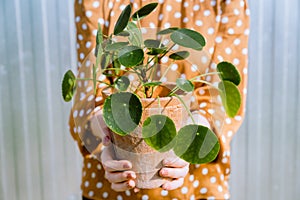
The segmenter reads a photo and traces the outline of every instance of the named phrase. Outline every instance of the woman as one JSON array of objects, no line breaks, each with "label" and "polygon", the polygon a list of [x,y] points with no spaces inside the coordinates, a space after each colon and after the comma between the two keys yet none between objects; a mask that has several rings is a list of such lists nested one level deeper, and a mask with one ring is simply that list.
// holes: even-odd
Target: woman
[{"label": "woman", "polygon": [[[201,63],[207,67],[194,69],[196,65],[188,66],[175,66],[174,71],[187,77],[191,77],[203,70],[215,71],[216,63],[224,60],[234,63],[242,75],[242,82],[239,87],[243,100],[241,108],[237,116],[233,119],[224,116],[224,111],[218,101],[218,96],[211,92],[212,88],[207,85],[197,85],[194,94],[194,107],[201,123],[211,127],[219,138],[221,145],[220,153],[216,160],[210,163],[201,165],[189,165],[181,160],[175,163],[169,164],[165,161],[165,166],[160,172],[161,177],[169,177],[173,180],[165,184],[160,188],[149,190],[139,190],[135,188],[135,172],[131,171],[131,163],[127,161],[115,161],[111,153],[109,137],[105,137],[103,142],[109,145],[102,150],[101,145],[101,139],[94,134],[91,129],[91,118],[101,115],[101,106],[104,100],[101,96],[101,87],[97,91],[97,96],[93,97],[89,82],[82,82],[78,89],[77,96],[70,117],[70,131],[73,137],[77,142],[84,159],[82,182],[82,191],[83,199],[183,199],[229,199],[228,182],[230,171],[230,141],[242,122],[244,114],[247,73],[247,52],[249,28],[249,12],[247,0],[159,0],[159,5],[155,12],[141,21],[142,27],[159,27],[163,28],[174,27],[183,27],[192,28],[203,34],[207,40],[207,44],[203,51],[208,53],[200,58]],[[77,30],[77,41],[79,76],[83,77],[87,73],[85,67],[89,67],[92,51],[95,46],[95,37],[99,21],[105,35],[112,33],[114,24],[122,10],[131,1],[125,0],[77,0],[75,4],[75,18]],[[156,1],[146,0],[135,1],[131,2],[134,11],[144,5]],[[217,80],[217,76],[209,76],[206,80],[213,83]],[[91,102],[91,106],[96,105],[94,110],[86,109],[87,103]],[[102,162],[97,158],[101,156]]]}]

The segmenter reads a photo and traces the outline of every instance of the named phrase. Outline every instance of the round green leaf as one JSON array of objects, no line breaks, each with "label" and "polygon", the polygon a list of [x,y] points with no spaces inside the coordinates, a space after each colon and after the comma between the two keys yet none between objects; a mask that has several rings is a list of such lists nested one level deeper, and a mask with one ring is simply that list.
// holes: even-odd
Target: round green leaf
[{"label": "round green leaf", "polygon": [[138,27],[135,23],[130,21],[127,26],[127,31],[128,31],[130,35],[128,39],[132,45],[136,46],[141,47],[143,41],[142,34],[141,30]]},{"label": "round green leaf", "polygon": [[176,27],[173,27],[169,28],[162,30],[156,33],[159,35],[164,35],[174,32],[174,31],[180,29]]},{"label": "round green leaf", "polygon": [[132,20],[136,20],[135,21],[139,19],[141,19],[148,15],[157,7],[158,3],[150,3],[146,5],[141,8],[132,15]]},{"label": "round green leaf", "polygon": [[127,25],[130,18],[131,12],[131,8],[130,4],[128,5],[127,5],[120,15],[116,23],[114,30],[114,35],[116,35],[120,33],[124,30]]},{"label": "round green leaf", "polygon": [[175,43],[181,46],[194,49],[197,50],[202,50],[206,43],[205,38],[199,33],[189,29],[184,28],[174,31],[170,36],[171,40]]},{"label": "round green leaf", "polygon": [[217,137],[210,129],[204,126],[193,124],[195,125],[187,125],[180,129],[176,138],[176,144],[174,148],[174,151],[177,156],[190,163],[195,164],[200,164],[207,163],[212,161],[216,158],[218,154],[220,149],[220,145]]},{"label": "round green leaf", "polygon": [[188,92],[190,92],[194,90],[194,86],[191,81],[187,80],[183,78],[178,78],[176,81],[176,86],[182,90]]},{"label": "round green leaf", "polygon": [[187,58],[190,54],[188,51],[180,51],[178,52],[173,53],[168,57],[175,60],[183,60]]},{"label": "round green leaf", "polygon": [[120,49],[125,46],[129,44],[128,42],[114,42],[116,43],[108,44],[105,48],[105,50],[108,51],[115,51]]},{"label": "round green leaf", "polygon": [[76,79],[74,73],[70,70],[68,70],[64,75],[62,83],[62,94],[64,101],[68,102],[71,101],[74,93],[76,83]]},{"label": "round green leaf", "polygon": [[229,81],[233,83],[238,86],[239,85],[241,81],[241,77],[239,72],[236,67],[232,64],[228,62],[222,62],[217,65],[217,71],[220,72],[219,77],[223,80]]},{"label": "round green leaf", "polygon": [[152,48],[148,50],[150,51],[146,53],[149,55],[153,55],[152,56],[156,55],[163,54],[166,52],[166,48]]},{"label": "round green leaf", "polygon": [[142,130],[142,134],[145,141],[149,146],[156,150],[160,152],[164,152],[169,150],[173,147],[175,140],[176,134],[177,134],[175,125],[173,121],[171,119],[164,115],[154,115],[149,117],[144,121],[144,122]]},{"label": "round green leaf", "polygon": [[120,76],[122,77],[118,77],[115,82],[115,86],[118,90],[122,91],[126,91],[130,84],[130,81],[128,77],[126,76]]},{"label": "round green leaf", "polygon": [[120,50],[118,55],[120,63],[126,67],[130,67],[135,66],[141,63],[144,57],[144,53],[142,49],[136,46],[126,46]]},{"label": "round green leaf", "polygon": [[163,46],[161,43],[161,41],[152,39],[148,39],[144,41],[144,43],[145,47],[150,48],[158,48]]},{"label": "round green leaf", "polygon": [[138,125],[140,121],[142,114],[142,105],[139,99],[135,94],[127,92],[117,93],[113,94],[106,98],[103,108],[103,118],[106,125],[114,132],[122,136],[126,135],[132,132]]},{"label": "round green leaf", "polygon": [[149,52],[146,53],[149,55],[156,55],[161,54],[166,52],[166,47],[161,43],[162,42],[158,40],[148,39],[149,40],[145,40],[144,43],[145,47],[148,48]]},{"label": "round green leaf", "polygon": [[222,102],[226,112],[229,117],[234,117],[238,112],[241,105],[241,95],[236,85],[233,83],[229,81],[223,81],[219,83],[220,94]]},{"label": "round green leaf", "polygon": [[130,35],[129,32],[125,31],[123,31],[117,34],[117,36],[119,36],[126,37]]}]

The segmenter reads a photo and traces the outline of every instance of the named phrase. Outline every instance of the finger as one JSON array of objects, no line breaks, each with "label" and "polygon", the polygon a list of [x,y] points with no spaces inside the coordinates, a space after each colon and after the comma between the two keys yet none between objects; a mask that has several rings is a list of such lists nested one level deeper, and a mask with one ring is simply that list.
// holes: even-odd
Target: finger
[{"label": "finger", "polygon": [[178,168],[187,166],[189,163],[179,158],[172,159],[168,158],[166,158],[165,160],[164,158],[163,165],[169,167],[173,167]]},{"label": "finger", "polygon": [[107,160],[102,163],[105,170],[106,171],[110,172],[123,171],[128,170],[132,168],[132,165],[130,161],[124,160]]},{"label": "finger", "polygon": [[111,188],[116,191],[119,192],[125,191],[129,189],[131,189],[135,187],[135,182],[132,180],[127,181],[122,183],[112,183]]},{"label": "finger", "polygon": [[106,125],[103,119],[102,110],[98,110],[91,118],[91,129],[94,135],[99,137],[103,140],[104,137],[108,135],[109,136],[111,136],[111,133],[109,129]]},{"label": "finger", "polygon": [[105,170],[109,172],[122,171],[128,170],[132,168],[132,165],[130,161],[126,160],[115,160],[113,155],[114,153],[113,146],[111,143],[109,146],[104,148],[101,155],[101,161]]},{"label": "finger", "polygon": [[162,185],[162,188],[165,190],[173,190],[178,188],[182,186],[184,182],[184,178],[178,178],[180,179],[176,179],[172,181],[166,182],[166,183]]},{"label": "finger", "polygon": [[114,145],[110,144],[109,145],[103,148],[101,155],[101,162],[103,163],[109,160],[114,160],[114,151],[113,146]]},{"label": "finger", "polygon": [[128,170],[132,168],[132,164],[129,161],[125,160],[119,160],[121,161],[113,160],[107,160],[109,161],[105,161],[103,164],[105,171],[112,172],[119,171],[123,171]]},{"label": "finger", "polygon": [[105,178],[111,183],[120,183],[131,179],[135,179],[136,177],[135,173],[132,171],[117,172],[113,173],[106,171],[105,174]]},{"label": "finger", "polygon": [[178,168],[167,168],[165,167],[160,170],[160,176],[164,177],[173,178],[181,178],[185,177],[189,170],[189,168],[188,167]]}]

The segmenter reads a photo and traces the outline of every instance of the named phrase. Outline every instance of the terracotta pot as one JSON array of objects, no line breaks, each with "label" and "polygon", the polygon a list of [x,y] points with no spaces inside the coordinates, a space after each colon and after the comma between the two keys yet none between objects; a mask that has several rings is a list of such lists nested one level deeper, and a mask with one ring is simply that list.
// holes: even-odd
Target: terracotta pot
[{"label": "terracotta pot", "polygon": [[[174,97],[160,97],[160,108],[156,98],[140,98],[143,106],[143,112],[141,121],[140,125],[136,128],[134,132],[126,136],[121,136],[117,134],[113,134],[113,141],[115,149],[115,154],[117,159],[122,160],[128,160],[132,162],[133,168],[132,170],[136,172],[137,174],[136,184],[138,188],[148,189],[157,188],[167,181],[159,176],[158,172],[162,167],[162,160],[166,158],[179,159],[172,150],[167,152],[161,153],[155,150],[148,146],[142,138],[142,134],[141,131],[144,120],[148,117],[152,115],[161,113],[167,116],[173,120],[175,124],[177,131],[184,126],[188,118],[188,113],[178,98]],[[180,95],[188,107],[190,106],[191,93],[189,93],[184,95]]]}]

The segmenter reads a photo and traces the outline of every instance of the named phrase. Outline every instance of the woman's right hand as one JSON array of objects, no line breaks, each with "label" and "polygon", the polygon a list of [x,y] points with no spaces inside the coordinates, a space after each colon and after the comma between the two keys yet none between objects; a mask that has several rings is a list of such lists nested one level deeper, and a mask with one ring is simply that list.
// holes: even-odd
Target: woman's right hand
[{"label": "woman's right hand", "polygon": [[101,154],[101,162],[105,171],[105,177],[111,184],[111,188],[117,192],[121,192],[130,189],[135,188],[135,180],[136,176],[135,172],[131,171],[132,165],[130,161],[124,160],[115,160],[114,151],[113,145],[111,141],[111,134],[110,130],[106,126],[103,120],[102,111],[98,111],[95,115],[92,120],[92,129],[93,133],[99,137],[101,137],[104,147]]},{"label": "woman's right hand", "polygon": [[106,145],[102,151],[101,157],[101,161],[104,169],[105,171],[105,177],[111,184],[111,188],[116,191],[121,192],[126,190],[135,188],[135,183],[134,178],[135,180],[136,176],[135,172],[131,171],[132,165],[130,161],[126,160],[115,160],[113,156],[114,155],[114,151],[113,146],[108,135],[104,139],[103,143]]}]

